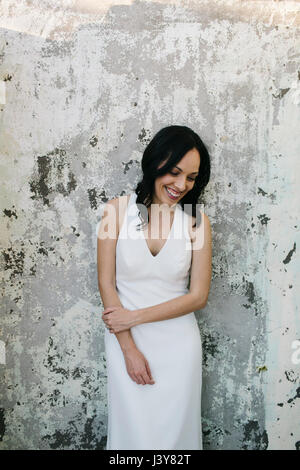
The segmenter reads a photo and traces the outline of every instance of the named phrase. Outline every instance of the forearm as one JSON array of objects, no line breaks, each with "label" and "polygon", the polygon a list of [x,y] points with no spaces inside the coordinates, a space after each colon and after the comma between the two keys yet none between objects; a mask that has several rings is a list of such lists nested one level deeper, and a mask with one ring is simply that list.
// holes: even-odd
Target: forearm
[{"label": "forearm", "polygon": [[[111,285],[107,285],[103,286],[99,285],[99,289],[103,304],[104,309],[113,306],[118,306],[123,307],[121,303],[116,289]],[[132,336],[130,329],[115,333],[114,333],[117,338],[121,348],[124,353],[130,349],[137,347]]]},{"label": "forearm", "polygon": [[162,303],[149,307],[135,310],[136,318],[136,324],[140,324],[165,320],[174,318],[193,312],[194,310],[198,310],[204,307],[204,304],[200,301],[198,295],[197,297],[193,294],[189,292],[189,293],[183,295]]}]

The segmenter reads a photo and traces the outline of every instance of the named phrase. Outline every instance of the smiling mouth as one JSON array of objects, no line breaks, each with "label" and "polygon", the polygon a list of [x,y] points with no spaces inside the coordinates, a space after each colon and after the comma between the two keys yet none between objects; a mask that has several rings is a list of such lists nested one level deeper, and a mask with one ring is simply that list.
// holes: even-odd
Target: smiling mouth
[{"label": "smiling mouth", "polygon": [[165,187],[166,191],[169,197],[174,200],[180,198],[178,197],[182,194],[177,192],[176,192],[172,190],[166,186]]}]

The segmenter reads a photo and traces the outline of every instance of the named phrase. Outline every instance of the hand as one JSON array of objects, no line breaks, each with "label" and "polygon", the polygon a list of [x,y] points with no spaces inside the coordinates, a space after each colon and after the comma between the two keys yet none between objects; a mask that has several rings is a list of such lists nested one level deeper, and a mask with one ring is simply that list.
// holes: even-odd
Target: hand
[{"label": "hand", "polygon": [[102,318],[111,333],[118,333],[127,330],[136,325],[135,311],[123,308],[123,307],[118,306],[116,307],[109,307],[105,309],[102,313]]},{"label": "hand", "polygon": [[136,347],[124,355],[126,366],[127,371],[132,380],[138,384],[146,385],[147,384],[153,385],[155,382],[152,377],[151,372],[148,361],[140,351]]}]

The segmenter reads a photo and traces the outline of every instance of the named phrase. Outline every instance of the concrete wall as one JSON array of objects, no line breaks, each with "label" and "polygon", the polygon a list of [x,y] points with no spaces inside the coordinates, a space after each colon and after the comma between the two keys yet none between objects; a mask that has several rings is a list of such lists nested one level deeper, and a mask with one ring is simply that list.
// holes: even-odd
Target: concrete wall
[{"label": "concrete wall", "polygon": [[101,301],[97,286],[95,229],[104,203],[110,198],[130,192],[139,180],[142,152],[153,135],[163,126],[176,123],[193,127],[208,145],[212,160],[212,176],[203,200],[213,228],[213,277],[208,305],[196,314],[203,339],[203,425],[204,449],[300,449],[300,349],[299,294],[299,259],[296,248],[299,232],[300,69],[299,2],[235,1],[140,1],[66,2],[4,1],[0,3],[0,113],[2,284],[2,307],[0,331],[0,449],[98,449],[105,448],[107,417],[104,327],[101,318]]}]

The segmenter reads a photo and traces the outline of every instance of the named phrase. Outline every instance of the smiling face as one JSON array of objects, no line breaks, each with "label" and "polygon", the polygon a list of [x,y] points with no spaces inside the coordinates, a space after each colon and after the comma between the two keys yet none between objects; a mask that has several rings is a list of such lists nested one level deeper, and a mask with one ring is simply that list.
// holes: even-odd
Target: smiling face
[{"label": "smiling face", "polygon": [[[200,155],[197,149],[193,148],[185,154],[182,158],[169,172],[155,180],[154,189],[153,203],[158,204],[166,203],[171,206],[179,202],[193,187],[195,183],[195,179],[199,171],[200,163]],[[164,160],[159,167],[163,166]]]}]

